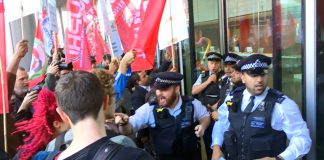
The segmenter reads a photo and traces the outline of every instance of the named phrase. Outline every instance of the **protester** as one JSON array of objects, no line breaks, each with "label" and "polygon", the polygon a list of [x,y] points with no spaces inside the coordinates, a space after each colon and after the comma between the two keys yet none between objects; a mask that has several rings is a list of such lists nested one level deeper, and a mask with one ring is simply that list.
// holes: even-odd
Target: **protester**
[{"label": "protester", "polygon": [[57,105],[54,93],[44,88],[39,92],[37,100],[33,103],[32,107],[33,111],[33,117],[29,120],[27,120],[15,123],[16,131],[12,134],[22,133],[26,135],[24,138],[24,144],[17,148],[18,152],[13,159],[26,160],[30,159],[39,151],[45,149],[48,142],[49,142],[58,135],[65,131],[70,127],[64,123],[56,111]]},{"label": "protester", "polygon": [[[25,56],[28,51],[28,41],[26,40],[21,40],[16,44],[15,48],[15,52],[11,61],[8,65],[6,70],[7,74],[8,88],[8,94],[9,102],[10,104],[10,99],[12,96],[16,82],[18,79],[22,79],[18,81],[21,82],[19,86],[25,86],[24,82],[23,84],[25,78],[21,78],[26,76],[22,76],[21,71],[18,73],[19,64],[20,62]],[[17,147],[22,144],[22,137],[18,135],[13,135],[15,136],[8,135],[7,138],[8,142],[10,142],[10,145],[8,145],[8,157],[12,157],[15,155]],[[14,130],[15,115],[13,114],[14,113],[14,108],[18,109],[19,105],[17,104],[18,107],[15,107],[15,103],[11,103],[9,110],[11,116],[7,115],[7,133],[12,133]],[[0,141],[0,150],[4,150],[4,141]],[[3,126],[2,124],[0,127],[0,131],[4,131]],[[3,116],[0,116],[0,121],[3,122]],[[2,132],[0,132],[0,137],[4,137]],[[17,97],[13,96],[13,99]],[[23,87],[18,87],[21,88]]]},{"label": "protester", "polygon": [[59,106],[57,110],[63,121],[69,123],[72,129],[73,135],[73,140],[69,147],[58,156],[58,160],[67,159],[65,160],[76,159],[95,159],[99,156],[103,158],[110,156],[111,159],[130,159],[134,160],[139,159],[143,160],[148,159],[152,159],[148,154],[139,149],[129,147],[125,147],[114,143],[109,140],[109,137],[106,137],[104,112],[102,104],[104,100],[104,91],[100,82],[94,74],[83,71],[73,71],[61,78],[56,85],[55,92]]}]

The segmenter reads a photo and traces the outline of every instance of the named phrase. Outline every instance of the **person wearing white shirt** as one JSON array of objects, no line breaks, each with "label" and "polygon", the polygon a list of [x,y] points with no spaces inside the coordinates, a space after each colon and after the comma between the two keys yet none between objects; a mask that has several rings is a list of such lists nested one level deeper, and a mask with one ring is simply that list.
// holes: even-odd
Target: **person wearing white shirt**
[{"label": "person wearing white shirt", "polygon": [[[217,160],[223,158],[232,159],[243,160],[247,159],[276,160],[280,159],[291,160],[300,158],[309,152],[312,143],[306,123],[302,117],[297,104],[292,100],[279,91],[267,87],[267,70],[271,62],[270,58],[260,54],[254,54],[245,59],[240,61],[237,65],[241,68],[242,76],[242,80],[246,87],[238,88],[230,93],[218,110],[219,115],[219,119],[214,126],[212,136],[213,140],[211,146],[213,150],[212,160]],[[223,145],[225,148],[225,154],[223,155],[221,148]],[[286,141],[289,140],[288,147]]]}]

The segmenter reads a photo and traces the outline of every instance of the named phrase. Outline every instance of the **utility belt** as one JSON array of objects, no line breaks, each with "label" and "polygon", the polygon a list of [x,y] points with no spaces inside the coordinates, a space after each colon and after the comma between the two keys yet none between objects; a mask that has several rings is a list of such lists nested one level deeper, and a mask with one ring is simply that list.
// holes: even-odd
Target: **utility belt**
[{"label": "utility belt", "polygon": [[225,159],[229,160],[233,160],[237,159],[238,155],[238,149],[237,140],[237,136],[235,132],[233,131],[226,131],[224,134],[224,142],[225,148],[223,148],[223,152],[225,157]]},{"label": "utility belt", "polygon": [[286,146],[286,135],[284,134],[268,135],[263,135],[251,138],[250,139],[246,147],[244,152],[241,152],[243,146],[240,146],[239,143],[236,133],[233,131],[226,131],[224,134],[224,142],[225,150],[223,150],[226,159],[230,160],[245,159],[258,159],[264,157],[274,157],[278,155],[285,150]]}]

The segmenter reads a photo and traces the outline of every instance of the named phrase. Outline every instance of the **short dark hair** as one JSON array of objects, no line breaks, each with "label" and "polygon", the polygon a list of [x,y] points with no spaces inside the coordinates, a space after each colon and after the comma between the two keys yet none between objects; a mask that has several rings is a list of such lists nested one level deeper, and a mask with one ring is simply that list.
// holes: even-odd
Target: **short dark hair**
[{"label": "short dark hair", "polygon": [[132,72],[132,73],[128,80],[126,88],[132,93],[132,91],[133,93],[132,88],[138,85],[138,82],[136,82],[140,80],[140,76],[137,74],[140,72]]},{"label": "short dark hair", "polygon": [[89,116],[97,119],[99,111],[102,106],[104,97],[104,91],[100,82],[98,78],[94,74],[84,71],[73,71],[60,78],[56,86],[55,90],[55,94],[57,99],[58,105],[69,117],[73,124],[75,124],[79,121]]}]

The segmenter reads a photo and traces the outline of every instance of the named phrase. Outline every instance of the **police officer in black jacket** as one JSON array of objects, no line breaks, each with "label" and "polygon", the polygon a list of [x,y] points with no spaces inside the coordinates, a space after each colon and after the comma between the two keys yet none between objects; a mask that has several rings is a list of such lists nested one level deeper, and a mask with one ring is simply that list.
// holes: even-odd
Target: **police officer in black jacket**
[{"label": "police officer in black jacket", "polygon": [[223,55],[224,73],[225,73],[223,77],[221,78],[220,91],[220,97],[217,106],[218,107],[223,103],[226,97],[229,93],[229,92],[233,90],[233,88],[240,86],[242,84],[240,80],[235,79],[233,83],[232,78],[232,74],[235,76],[240,76],[232,73],[236,73],[241,71],[237,71],[238,68],[236,64],[238,61],[242,59],[242,57],[234,53],[228,53]]},{"label": "police officer in black jacket", "polygon": [[130,134],[135,132],[142,128],[149,127],[155,152],[158,159],[161,160],[197,160],[201,159],[199,137],[203,136],[205,130],[210,122],[210,118],[206,108],[202,105],[200,101],[190,97],[180,95],[180,84],[183,77],[180,73],[172,72],[160,72],[155,75],[155,82],[153,86],[156,94],[156,100],[146,103],[138,109],[134,115],[130,117],[121,113],[116,113],[115,122],[119,125],[119,129],[122,134]]},{"label": "police officer in black jacket", "polygon": [[[192,88],[192,95],[198,95],[198,100],[200,100],[204,106],[206,106],[208,110],[210,113],[217,108],[217,103],[219,99],[220,95],[220,90],[221,78],[223,77],[224,73],[221,69],[222,57],[223,56],[218,53],[214,52],[210,52],[206,54],[208,71],[202,72],[194,84]],[[209,146],[210,146],[211,142],[211,134],[214,121],[213,122],[212,120],[210,125],[207,129],[205,133],[204,138],[205,146],[207,154],[207,159],[211,159],[212,151]]]},{"label": "police officer in black jacket", "polygon": [[[309,131],[306,124],[301,115],[297,104],[292,100],[279,91],[267,87],[267,76],[268,68],[272,60],[268,57],[260,54],[254,54],[243,60],[238,63],[242,73],[242,81],[246,87],[239,87],[230,93],[218,110],[219,116],[219,120],[215,123],[213,131],[213,140],[212,144],[213,152],[213,160],[217,160],[223,156],[220,147],[224,145],[227,152],[225,156],[227,159],[242,160],[260,159],[269,160],[283,159],[288,160],[297,159],[308,153],[311,146],[311,140],[309,135]],[[287,147],[287,140],[289,140],[289,144]]]}]

